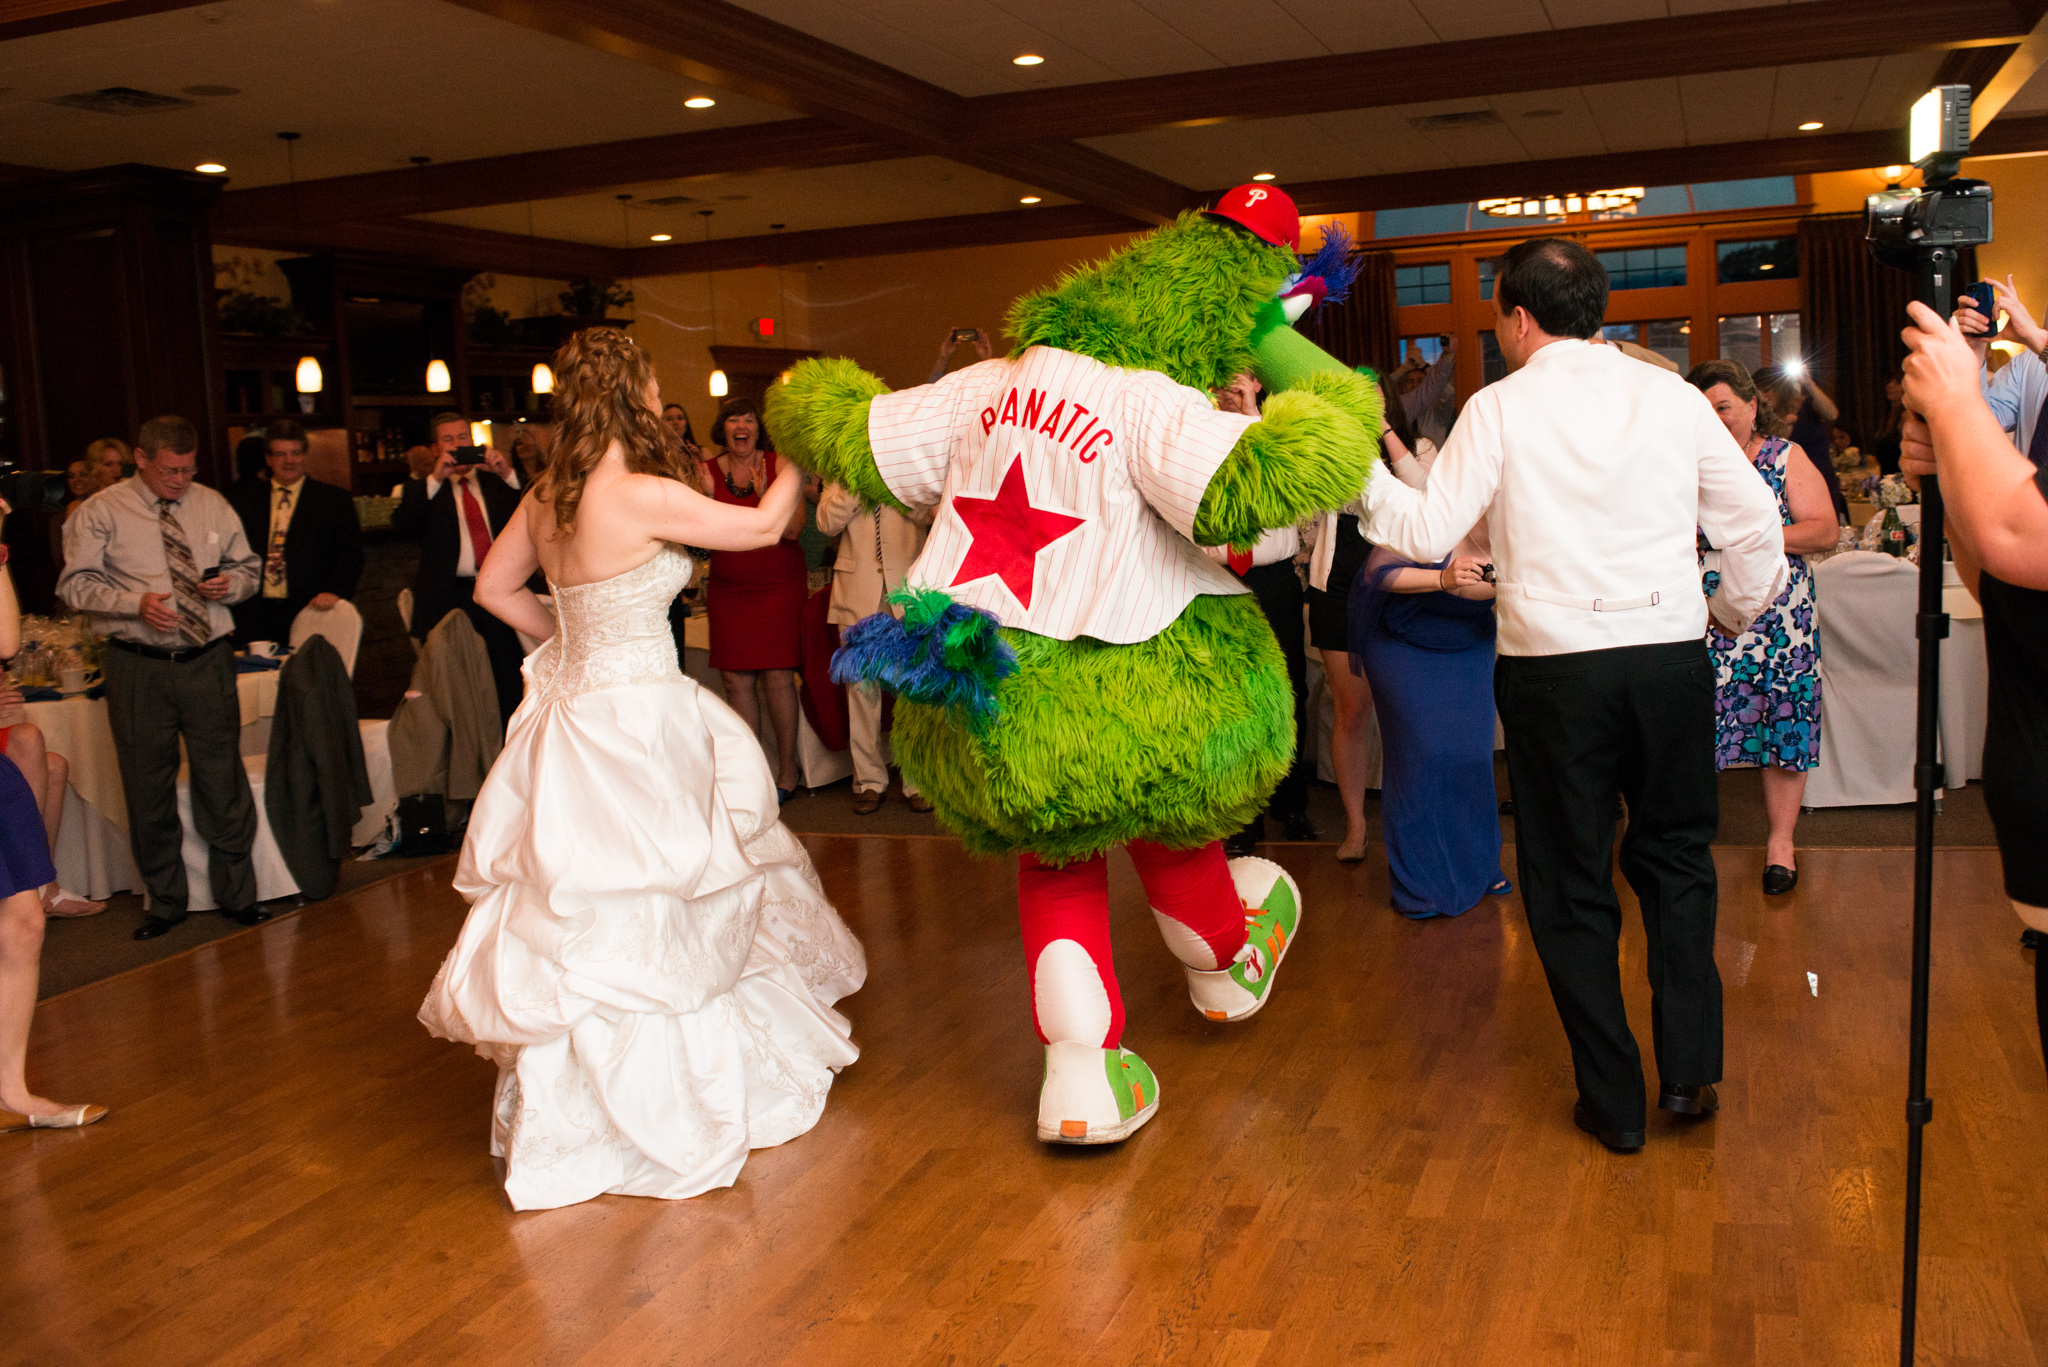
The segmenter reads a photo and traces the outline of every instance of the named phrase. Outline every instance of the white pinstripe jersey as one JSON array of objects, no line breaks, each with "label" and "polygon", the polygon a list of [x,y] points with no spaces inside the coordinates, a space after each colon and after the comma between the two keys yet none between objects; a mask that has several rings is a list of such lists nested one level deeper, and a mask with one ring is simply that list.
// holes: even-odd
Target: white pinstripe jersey
[{"label": "white pinstripe jersey", "polygon": [[1112,368],[1071,352],[1039,345],[1014,358],[985,361],[928,385],[881,396],[870,405],[869,438],[879,472],[893,494],[913,508],[941,502],[927,544],[906,579],[993,613],[1004,625],[1063,640],[1086,636],[1112,643],[1142,642],[1168,627],[1197,595],[1245,593],[1236,576],[1204,557],[1191,540],[1193,522],[1207,484],[1254,417],[1217,411],[1207,396],[1155,372]]}]

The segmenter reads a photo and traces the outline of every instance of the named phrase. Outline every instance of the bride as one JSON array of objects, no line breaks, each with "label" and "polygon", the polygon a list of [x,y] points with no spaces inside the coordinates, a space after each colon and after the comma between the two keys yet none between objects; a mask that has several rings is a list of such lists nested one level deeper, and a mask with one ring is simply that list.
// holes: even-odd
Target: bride
[{"label": "bride", "polygon": [[[831,1005],[864,982],[863,950],[826,900],[805,851],[779,822],[777,792],[756,737],[734,712],[680,672],[666,611],[691,572],[682,544],[737,551],[773,544],[798,503],[801,475],[788,463],[755,509],[716,504],[683,480],[682,454],[668,441],[651,361],[622,331],[595,328],[576,335],[555,358],[557,433],[547,468],[493,543],[476,580],[476,602],[543,644],[525,663],[526,698],[510,721],[504,749],[477,798],[454,883],[472,908],[419,1013],[432,1034],[472,1045],[499,1067],[491,1140],[515,1209],[559,1207],[606,1193],[682,1198],[734,1183],[749,1150],[801,1136],[819,1120],[834,1073],[856,1059],[848,1022]],[[554,615],[524,586],[537,565],[547,573]]]}]

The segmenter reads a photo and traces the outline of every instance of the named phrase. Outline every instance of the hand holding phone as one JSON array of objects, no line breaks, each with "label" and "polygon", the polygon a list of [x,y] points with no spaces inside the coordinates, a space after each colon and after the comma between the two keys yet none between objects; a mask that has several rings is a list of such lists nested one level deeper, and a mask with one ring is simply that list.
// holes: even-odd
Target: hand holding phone
[{"label": "hand holding phone", "polygon": [[456,446],[452,453],[453,463],[459,467],[474,467],[484,464],[489,448],[479,445]]},{"label": "hand holding phone", "polygon": [[1988,322],[1995,322],[1996,310],[1993,286],[1989,281],[1979,281],[1964,288],[1962,292],[1963,301],[1967,302],[1983,315]]}]

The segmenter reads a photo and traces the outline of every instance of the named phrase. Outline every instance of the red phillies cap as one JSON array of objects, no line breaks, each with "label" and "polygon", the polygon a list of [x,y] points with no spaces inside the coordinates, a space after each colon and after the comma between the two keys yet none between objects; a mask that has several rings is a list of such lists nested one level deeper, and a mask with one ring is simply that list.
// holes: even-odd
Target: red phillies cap
[{"label": "red phillies cap", "polygon": [[1300,231],[1298,210],[1292,198],[1277,186],[1263,183],[1248,183],[1229,190],[1209,212],[1239,224],[1270,244],[1296,248]]}]

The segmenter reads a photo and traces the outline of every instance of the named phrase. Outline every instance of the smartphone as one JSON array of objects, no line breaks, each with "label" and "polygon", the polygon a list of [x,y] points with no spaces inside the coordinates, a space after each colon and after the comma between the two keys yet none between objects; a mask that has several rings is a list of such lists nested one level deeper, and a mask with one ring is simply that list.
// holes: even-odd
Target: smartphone
[{"label": "smartphone", "polygon": [[1980,281],[1965,287],[1962,293],[1986,319],[1995,323],[1996,319],[1993,286],[1988,282]]},{"label": "smartphone", "polygon": [[489,447],[477,445],[467,445],[454,448],[452,454],[456,466],[477,466],[483,464]]},{"label": "smartphone", "polygon": [[957,328],[952,331],[950,340],[954,342],[971,341],[977,340],[980,335],[979,328]]}]

